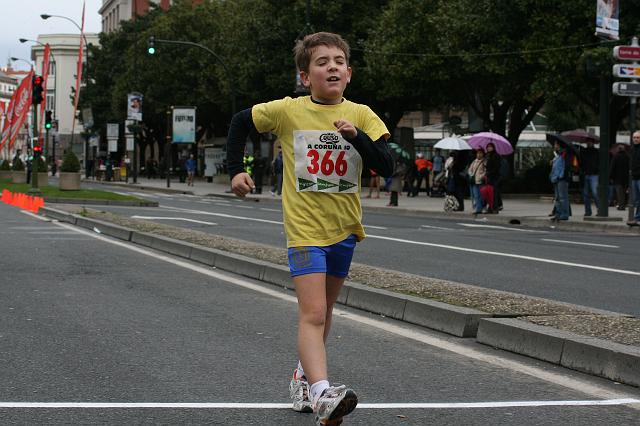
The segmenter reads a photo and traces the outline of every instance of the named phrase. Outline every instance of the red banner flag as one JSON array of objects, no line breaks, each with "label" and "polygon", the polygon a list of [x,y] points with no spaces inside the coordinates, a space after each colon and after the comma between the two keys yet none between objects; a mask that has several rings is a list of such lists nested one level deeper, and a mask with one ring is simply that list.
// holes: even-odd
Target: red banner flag
[{"label": "red banner flag", "polygon": [[50,47],[48,43],[45,46],[42,67],[42,72],[43,84],[42,82],[43,90],[43,99],[40,105],[39,121],[38,132],[39,137],[38,141],[42,147],[44,139],[42,129],[43,129],[47,98],[47,84],[49,72],[49,67]]},{"label": "red banner flag", "polygon": [[78,54],[77,69],[77,76],[75,88],[75,95],[72,125],[72,134],[74,134],[76,117],[77,110],[80,93],[80,84],[82,76],[82,70],[83,68],[82,63],[83,59],[84,39],[84,24],[85,8],[85,4],[83,1],[82,18],[81,24],[80,45]]},{"label": "red banner flag", "polygon": [[32,100],[32,82],[34,74],[32,70],[22,81],[18,88],[14,93],[11,100],[10,106],[5,123],[5,128],[2,134],[2,139],[0,142],[0,151],[7,142],[10,149],[13,145],[21,127],[25,120],[29,112]]}]

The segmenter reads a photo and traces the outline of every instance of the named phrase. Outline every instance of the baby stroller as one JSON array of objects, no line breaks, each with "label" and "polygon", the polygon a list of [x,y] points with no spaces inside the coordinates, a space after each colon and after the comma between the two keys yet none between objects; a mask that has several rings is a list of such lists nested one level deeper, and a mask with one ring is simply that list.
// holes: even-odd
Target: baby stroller
[{"label": "baby stroller", "polygon": [[444,171],[434,176],[434,177],[431,189],[431,197],[444,197],[446,192],[446,174]]}]

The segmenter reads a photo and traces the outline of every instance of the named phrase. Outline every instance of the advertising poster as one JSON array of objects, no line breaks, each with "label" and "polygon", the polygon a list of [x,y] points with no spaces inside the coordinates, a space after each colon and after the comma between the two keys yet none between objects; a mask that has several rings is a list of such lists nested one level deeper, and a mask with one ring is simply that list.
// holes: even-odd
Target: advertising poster
[{"label": "advertising poster", "polygon": [[596,29],[596,35],[600,37],[612,40],[619,40],[619,0],[597,0]]},{"label": "advertising poster", "polygon": [[143,96],[138,93],[131,93],[127,95],[127,118],[131,120],[142,121],[142,108]]},{"label": "advertising poster", "polygon": [[195,129],[196,113],[194,107],[177,107],[173,109],[173,143],[195,143]]}]

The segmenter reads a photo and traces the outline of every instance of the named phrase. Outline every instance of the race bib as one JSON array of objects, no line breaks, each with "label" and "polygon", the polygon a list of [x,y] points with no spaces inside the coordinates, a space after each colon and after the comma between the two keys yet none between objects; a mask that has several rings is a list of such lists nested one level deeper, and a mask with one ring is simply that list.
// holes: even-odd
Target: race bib
[{"label": "race bib", "polygon": [[331,131],[300,131],[294,131],[295,176],[298,192],[355,193],[359,193],[360,189],[358,185],[362,160],[356,149],[337,132]]}]

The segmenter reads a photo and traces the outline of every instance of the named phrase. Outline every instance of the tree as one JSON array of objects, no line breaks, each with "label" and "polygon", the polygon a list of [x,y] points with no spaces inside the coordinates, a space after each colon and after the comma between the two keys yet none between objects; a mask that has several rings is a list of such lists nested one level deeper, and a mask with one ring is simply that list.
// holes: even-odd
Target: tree
[{"label": "tree", "polygon": [[565,1],[516,0],[512,1],[468,0],[435,0],[415,3],[409,0],[392,0],[382,15],[382,26],[386,28],[399,28],[403,30],[380,34],[373,31],[367,43],[370,51],[367,56],[368,62],[385,71],[387,78],[378,80],[386,88],[383,92],[386,97],[393,99],[394,94],[409,95],[408,102],[401,104],[412,108],[419,96],[424,104],[465,105],[482,119],[484,128],[506,136],[515,148],[521,133],[547,100],[565,96],[571,86],[581,55],[596,43],[593,34],[595,18],[595,5],[589,0]]}]

